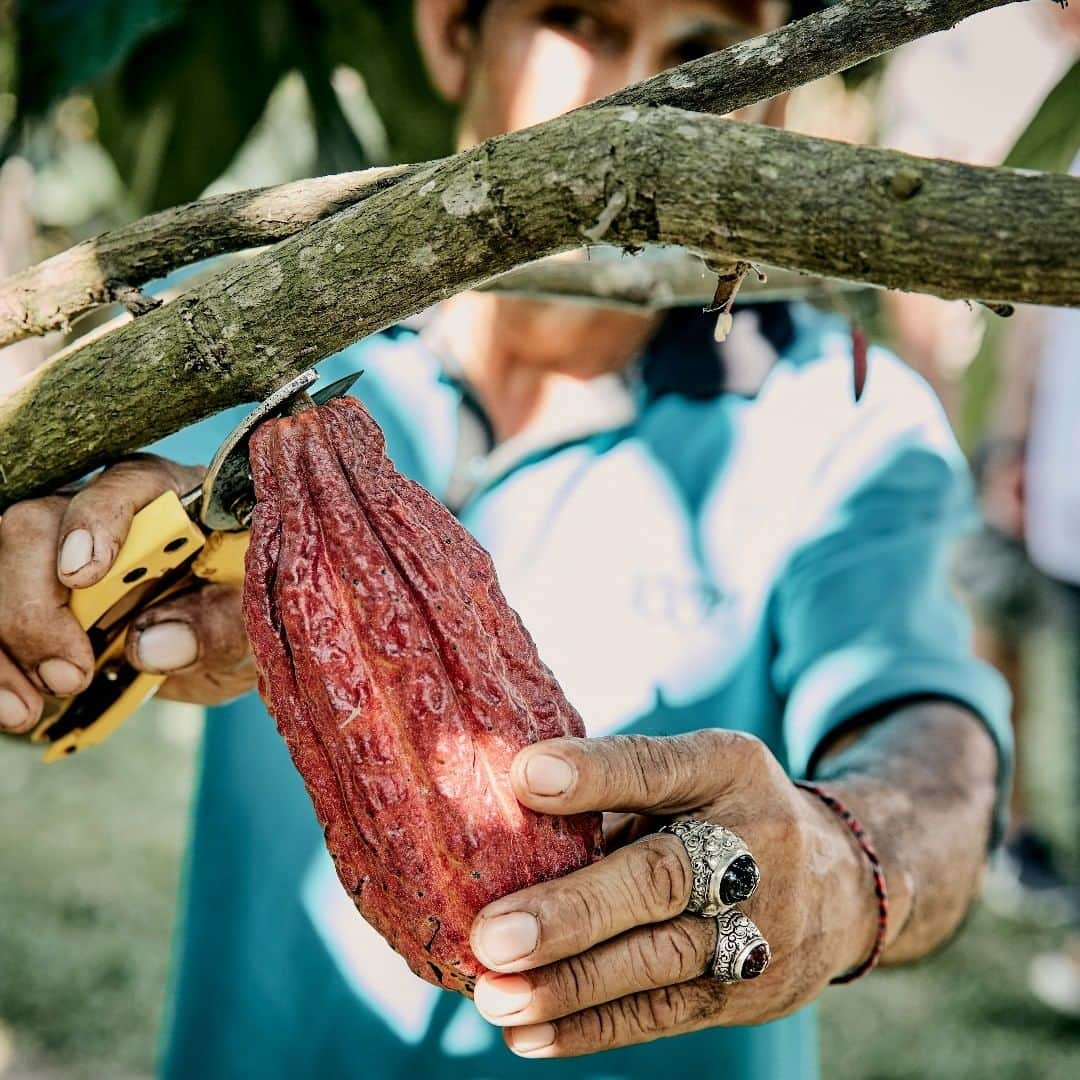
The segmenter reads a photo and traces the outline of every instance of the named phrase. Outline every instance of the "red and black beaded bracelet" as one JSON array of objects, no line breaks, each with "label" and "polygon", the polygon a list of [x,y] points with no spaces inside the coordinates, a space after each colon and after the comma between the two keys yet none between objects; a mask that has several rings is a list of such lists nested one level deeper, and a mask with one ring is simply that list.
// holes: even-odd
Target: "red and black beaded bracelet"
[{"label": "red and black beaded bracelet", "polygon": [[875,893],[878,903],[878,928],[872,951],[865,961],[855,968],[832,979],[831,983],[837,985],[849,983],[868,973],[877,965],[886,944],[888,923],[888,895],[885,878],[877,851],[862,826],[849,809],[838,799],[827,791],[815,784],[803,781],[795,781],[797,786],[813,794],[841,818],[851,831],[871,865]]}]

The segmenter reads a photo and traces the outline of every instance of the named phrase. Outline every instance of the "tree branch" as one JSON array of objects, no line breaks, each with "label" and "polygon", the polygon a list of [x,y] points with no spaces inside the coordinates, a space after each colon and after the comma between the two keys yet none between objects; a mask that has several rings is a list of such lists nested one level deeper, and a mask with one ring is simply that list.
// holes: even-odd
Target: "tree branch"
[{"label": "tree branch", "polygon": [[123,301],[126,290],[134,290],[179,268],[213,256],[278,242],[392,184],[415,167],[397,166],[335,175],[217,196],[165,210],[83,242],[0,282],[0,347],[29,336],[66,328],[73,317],[96,305]]},{"label": "tree branch", "polygon": [[257,399],[288,377],[351,343],[528,260],[581,246],[585,237],[620,245],[678,244],[717,262],[739,259],[947,297],[1080,305],[1080,179],[980,168],[846,145],[672,109],[613,108],[580,112],[494,140],[400,179],[394,186],[221,273],[173,302],[82,348],[57,355],[0,404],[0,506],[73,477],[233,404]]},{"label": "tree branch", "polygon": [[[847,0],[769,33],[692,62],[615,93],[604,101],[604,105],[666,105],[689,110],[726,113],[795,89],[807,83],[850,68],[921,37],[949,29],[970,16],[1022,0]],[[711,102],[723,100],[723,109],[712,108]]]},{"label": "tree branch", "polygon": [[[212,198],[156,214],[135,223],[100,235],[0,283],[0,348],[23,338],[66,328],[72,318],[90,307],[119,299],[115,288],[136,288],[183,266],[208,257],[277,242],[411,175],[424,166],[402,166],[322,178]],[[852,66],[926,34],[945,29],[970,15],[1019,0],[849,0],[778,30],[692,62],[586,107],[592,109],[613,105],[668,105],[722,115]]]}]

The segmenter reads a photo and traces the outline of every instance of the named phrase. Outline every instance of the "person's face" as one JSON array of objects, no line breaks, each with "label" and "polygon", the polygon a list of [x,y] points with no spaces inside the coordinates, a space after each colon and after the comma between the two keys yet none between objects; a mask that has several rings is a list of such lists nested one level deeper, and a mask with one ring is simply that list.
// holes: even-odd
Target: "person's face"
[{"label": "person's face", "polygon": [[461,23],[462,0],[418,0],[418,30],[429,68],[441,92],[462,105],[459,143],[463,146],[543,121],[665,70],[775,27],[783,20],[786,4],[780,0],[537,0],[490,0],[479,28],[470,28]]}]

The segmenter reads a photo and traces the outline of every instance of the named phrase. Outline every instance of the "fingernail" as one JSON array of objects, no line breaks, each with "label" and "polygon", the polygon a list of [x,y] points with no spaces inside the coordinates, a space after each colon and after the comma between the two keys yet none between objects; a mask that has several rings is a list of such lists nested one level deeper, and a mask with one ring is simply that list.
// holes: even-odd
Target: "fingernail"
[{"label": "fingernail", "polygon": [[73,575],[90,563],[93,557],[93,540],[91,535],[87,530],[77,529],[68,534],[62,545],[59,558],[59,570],[64,575]]},{"label": "fingernail", "polygon": [[537,754],[528,758],[525,766],[524,777],[529,790],[535,795],[546,796],[555,796],[566,793],[574,782],[574,771],[570,764],[560,758],[545,754]]},{"label": "fingernail", "polygon": [[66,660],[58,658],[51,658],[41,663],[37,669],[38,676],[53,695],[60,696],[67,696],[76,693],[84,683],[84,674],[78,667]]},{"label": "fingernail", "polygon": [[549,1046],[555,1041],[556,1031],[554,1025],[547,1023],[542,1023],[512,1029],[510,1038],[512,1050],[516,1053],[531,1053]]},{"label": "fingernail", "polygon": [[0,728],[6,729],[10,731],[18,731],[29,721],[29,711],[20,697],[9,690],[0,687]]},{"label": "fingernail", "polygon": [[535,950],[539,936],[539,924],[533,915],[523,912],[517,912],[488,919],[479,931],[477,944],[481,960],[489,967],[513,962],[527,956]]},{"label": "fingernail", "polygon": [[159,672],[175,671],[193,664],[198,655],[198,642],[192,628],[186,623],[174,621],[156,624],[139,631],[137,645],[137,654],[142,667]]},{"label": "fingernail", "polygon": [[474,994],[474,1001],[479,1010],[487,1016],[500,1017],[519,1012],[531,1002],[533,994],[529,981],[517,974],[507,975],[486,976],[477,983]]}]

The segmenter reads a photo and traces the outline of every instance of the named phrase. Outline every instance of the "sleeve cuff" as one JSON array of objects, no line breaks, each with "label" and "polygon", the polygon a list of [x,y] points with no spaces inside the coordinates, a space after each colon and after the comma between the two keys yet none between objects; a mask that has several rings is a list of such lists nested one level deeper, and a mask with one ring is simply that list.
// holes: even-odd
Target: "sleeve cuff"
[{"label": "sleeve cuff", "polygon": [[785,739],[790,773],[797,778],[809,778],[818,749],[838,729],[862,714],[893,701],[914,697],[947,699],[968,707],[981,719],[998,749],[999,765],[991,846],[996,846],[1005,830],[1012,779],[1012,734],[1010,718],[1010,695],[1005,681],[993,668],[980,662],[906,654],[899,660],[895,651],[862,645],[829,654],[805,673],[792,693],[785,715]]}]

